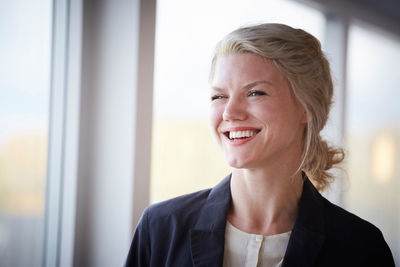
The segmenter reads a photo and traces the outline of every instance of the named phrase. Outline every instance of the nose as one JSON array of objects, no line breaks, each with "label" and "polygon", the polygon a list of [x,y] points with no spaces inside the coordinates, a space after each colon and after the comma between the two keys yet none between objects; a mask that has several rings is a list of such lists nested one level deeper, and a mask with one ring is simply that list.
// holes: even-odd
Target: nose
[{"label": "nose", "polygon": [[243,102],[238,99],[230,98],[228,102],[226,103],[223,114],[223,120],[227,121],[244,120],[245,120],[247,116],[246,112],[246,108]]}]

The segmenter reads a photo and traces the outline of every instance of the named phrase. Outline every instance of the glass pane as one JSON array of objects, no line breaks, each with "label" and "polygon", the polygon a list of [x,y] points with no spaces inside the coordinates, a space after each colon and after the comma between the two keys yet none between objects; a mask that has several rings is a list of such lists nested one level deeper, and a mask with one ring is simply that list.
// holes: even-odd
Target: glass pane
[{"label": "glass pane", "polygon": [[278,0],[271,1],[259,0],[218,0],[189,1],[183,0],[158,0],[157,5],[154,106],[152,156],[151,195],[151,202],[157,202],[178,195],[210,187],[217,183],[231,171],[213,140],[208,124],[209,93],[208,76],[212,53],[215,45],[224,35],[242,25],[257,22],[279,22],[306,29],[321,40],[324,27],[324,18],[322,14],[292,1]]},{"label": "glass pane", "polygon": [[346,119],[348,156],[347,161],[348,182],[346,200],[346,208],[373,223],[381,229],[394,255],[396,263],[400,264],[400,165],[400,92],[399,88],[400,80],[400,42],[378,32],[355,25],[350,28],[348,74],[348,93],[347,110],[348,114]]},{"label": "glass pane", "polygon": [[4,267],[33,266],[42,266],[46,168],[47,154],[49,81],[50,73],[51,18],[52,0],[46,0],[34,1],[26,0],[0,1],[0,151],[0,266]]}]

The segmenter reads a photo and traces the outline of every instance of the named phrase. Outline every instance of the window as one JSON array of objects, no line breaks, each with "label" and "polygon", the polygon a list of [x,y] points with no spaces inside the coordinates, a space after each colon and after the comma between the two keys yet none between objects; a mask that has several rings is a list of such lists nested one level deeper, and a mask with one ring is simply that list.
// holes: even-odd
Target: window
[{"label": "window", "polygon": [[351,26],[349,34],[348,83],[346,130],[347,160],[348,184],[343,190],[347,191],[345,204],[346,208],[374,224],[381,229],[394,255],[396,263],[400,264],[400,219],[399,215],[400,203],[400,170],[399,166],[400,158],[400,108],[399,104],[400,94],[399,88],[400,80],[398,73],[400,66],[400,42],[393,39],[381,32],[355,24]]},{"label": "window", "polygon": [[0,237],[0,266],[42,266],[45,204],[46,171],[48,132],[51,41],[52,1],[48,0],[32,1],[0,1],[0,49],[1,53],[0,70]]}]

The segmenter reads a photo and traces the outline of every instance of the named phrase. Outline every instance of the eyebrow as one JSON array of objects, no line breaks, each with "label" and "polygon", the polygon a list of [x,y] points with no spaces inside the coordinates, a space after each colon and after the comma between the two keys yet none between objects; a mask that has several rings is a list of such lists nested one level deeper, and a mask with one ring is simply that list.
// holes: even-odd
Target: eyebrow
[{"label": "eyebrow", "polygon": [[248,84],[244,86],[243,85],[243,89],[250,89],[258,85],[259,84],[265,84],[272,85],[272,83],[268,81],[264,80],[259,80],[261,81],[256,81]]},{"label": "eyebrow", "polygon": [[[260,84],[267,84],[272,86],[273,84],[270,82],[266,80],[258,80],[260,81],[255,81],[245,85],[245,86],[242,87],[242,89],[248,90]],[[214,86],[210,87],[214,90],[220,92],[225,90],[222,88],[216,87]]]}]

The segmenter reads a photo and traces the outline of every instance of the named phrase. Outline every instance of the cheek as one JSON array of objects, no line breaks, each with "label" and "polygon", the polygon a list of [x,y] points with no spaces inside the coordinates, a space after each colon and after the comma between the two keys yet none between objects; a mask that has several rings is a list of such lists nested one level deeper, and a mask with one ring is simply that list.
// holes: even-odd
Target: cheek
[{"label": "cheek", "polygon": [[216,106],[212,106],[210,112],[210,120],[211,126],[214,132],[215,131],[216,131],[222,119],[222,108]]},{"label": "cheek", "polygon": [[274,120],[277,116],[277,112],[278,112],[273,106],[269,105],[261,105],[259,106],[255,106],[250,108],[249,110],[249,114],[253,114],[254,117],[258,120],[264,124],[267,123],[267,124]]}]

